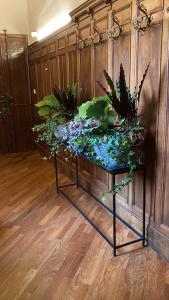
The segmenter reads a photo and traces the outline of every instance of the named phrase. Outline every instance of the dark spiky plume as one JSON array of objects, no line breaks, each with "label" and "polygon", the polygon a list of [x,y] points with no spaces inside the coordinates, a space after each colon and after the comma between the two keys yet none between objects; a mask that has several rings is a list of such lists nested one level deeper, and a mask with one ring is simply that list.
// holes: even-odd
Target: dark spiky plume
[{"label": "dark spiky plume", "polygon": [[141,93],[144,81],[146,77],[150,64],[150,62],[147,67],[143,76],[143,78],[139,87],[137,100],[138,102],[139,105],[140,97]]},{"label": "dark spiky plume", "polygon": [[[102,89],[109,98],[112,104],[112,105],[116,111],[119,115],[121,114],[120,107],[120,103],[116,95],[115,89],[112,90],[114,91],[111,91],[111,94],[108,90],[107,92],[106,88],[102,85],[103,84],[99,82],[101,81],[97,81],[97,82]],[[114,87],[114,83],[113,86]]]},{"label": "dark spiky plume", "polygon": [[107,82],[112,92],[114,91],[115,92],[114,84],[111,78],[105,69],[104,68],[103,72]]},{"label": "dark spiky plume", "polygon": [[60,91],[58,87],[54,87],[56,88],[53,88],[53,93],[56,98],[59,102],[61,104],[63,100],[63,95],[62,97],[61,89]]},{"label": "dark spiky plume", "polygon": [[128,94],[127,89],[125,75],[124,69],[122,64],[121,62],[120,69],[119,83],[120,97],[120,104],[122,117],[124,117],[128,119],[130,118],[132,112],[131,105]]},{"label": "dark spiky plume", "polygon": [[113,107],[116,111],[121,117],[126,119],[130,122],[134,121],[137,117],[136,99],[137,99],[139,104],[139,102],[140,96],[144,81],[148,71],[149,65],[147,67],[143,76],[143,80],[142,80],[140,85],[138,94],[136,94],[132,95],[129,89],[126,84],[125,74],[124,69],[122,63],[120,66],[120,73],[119,80],[116,85],[116,89],[115,90],[114,84],[111,78],[107,72],[108,71],[104,70],[104,75],[108,85],[110,88],[111,92],[107,91],[107,90],[103,85],[103,84],[98,81],[97,82],[102,89],[109,98],[111,102]]},{"label": "dark spiky plume", "polygon": [[65,90],[61,90],[57,87],[53,88],[53,93],[56,98],[57,98],[62,108],[65,112],[71,116],[75,114],[77,112],[78,96],[78,91],[75,96],[75,94],[70,86]]}]

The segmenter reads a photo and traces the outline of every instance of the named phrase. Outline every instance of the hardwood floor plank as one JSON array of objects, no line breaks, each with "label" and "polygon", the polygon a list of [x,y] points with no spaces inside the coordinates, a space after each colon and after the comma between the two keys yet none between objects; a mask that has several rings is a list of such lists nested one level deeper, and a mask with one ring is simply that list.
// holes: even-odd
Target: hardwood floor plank
[{"label": "hardwood floor plank", "polygon": [[[169,265],[148,248],[143,249],[140,245],[133,245],[119,251],[121,255],[116,258],[112,257],[112,249],[95,231],[61,194],[56,194],[55,181],[55,173],[53,164],[42,160],[37,152],[20,155],[0,156],[0,300],[95,300],[169,300]],[[86,194],[80,189],[70,187],[65,190],[68,194],[102,230],[112,237],[112,217],[101,208]],[[132,239],[133,235],[120,222],[117,226],[119,243]],[[69,182],[67,178],[61,174],[60,178],[64,183]]]}]

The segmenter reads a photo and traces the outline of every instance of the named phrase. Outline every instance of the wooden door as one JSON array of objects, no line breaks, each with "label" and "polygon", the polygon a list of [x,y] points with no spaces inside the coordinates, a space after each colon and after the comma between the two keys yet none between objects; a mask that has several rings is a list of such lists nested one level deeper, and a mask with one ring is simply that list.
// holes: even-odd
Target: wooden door
[{"label": "wooden door", "polygon": [[0,42],[1,53],[0,60],[0,153],[4,153],[21,152],[29,151],[32,147],[31,128],[31,108],[29,94],[29,77],[27,59],[27,40],[25,36],[21,35],[1,35]]},{"label": "wooden door", "polygon": [[0,59],[0,153],[4,153],[15,152],[16,147],[15,142],[14,122],[13,115],[13,108],[12,104],[13,104],[12,98],[10,95],[9,77],[8,62],[8,58],[6,54],[6,41],[5,36],[0,35],[0,54],[1,52]]}]

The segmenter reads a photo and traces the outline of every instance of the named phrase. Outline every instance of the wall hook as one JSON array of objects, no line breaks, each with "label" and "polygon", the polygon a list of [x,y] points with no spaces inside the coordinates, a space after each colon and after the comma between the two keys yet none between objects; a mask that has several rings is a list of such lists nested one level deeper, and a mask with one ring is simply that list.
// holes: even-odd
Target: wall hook
[{"label": "wall hook", "polygon": [[113,23],[114,23],[118,26],[114,26],[109,30],[108,31],[108,36],[113,39],[116,40],[118,40],[121,35],[122,37],[123,32],[123,28],[121,24],[120,26],[120,22],[118,18],[113,14]]},{"label": "wall hook", "polygon": [[151,22],[152,24],[153,17],[150,13],[149,15],[146,8],[142,3],[141,5],[140,0],[136,0],[137,7],[139,11],[143,13],[143,16],[140,16],[138,17],[133,21],[134,27],[136,30],[144,33],[149,26],[150,28]]},{"label": "wall hook", "polygon": [[93,26],[94,34],[95,35],[91,36],[92,43],[95,44],[100,44],[98,43],[102,42],[102,35],[100,31],[96,25],[95,22]]},{"label": "wall hook", "polygon": [[106,5],[111,7],[112,9],[112,4],[113,0],[104,0],[104,1]]},{"label": "wall hook", "polygon": [[100,31],[94,22],[94,33],[97,33],[99,37],[100,42],[102,39],[102,35]]}]

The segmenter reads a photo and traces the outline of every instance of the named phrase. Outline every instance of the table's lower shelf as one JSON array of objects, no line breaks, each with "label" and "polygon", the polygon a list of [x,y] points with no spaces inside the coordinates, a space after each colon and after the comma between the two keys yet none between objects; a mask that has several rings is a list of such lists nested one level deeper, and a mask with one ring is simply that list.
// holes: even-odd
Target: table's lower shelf
[{"label": "table's lower shelf", "polygon": [[[126,246],[140,242],[142,242],[143,247],[146,246],[146,231],[145,214],[146,200],[145,202],[146,188],[146,168],[144,165],[141,167],[143,170],[143,213],[142,230],[142,234],[138,232],[138,231],[119,216],[116,212],[116,195],[112,195],[112,203],[113,201],[112,209],[108,207],[94,195],[90,192],[85,189],[79,182],[78,156],[77,158],[76,156],[76,183],[69,184],[65,185],[59,185],[58,175],[58,171],[57,156],[55,156],[56,179],[56,184],[57,192],[59,192],[78,210],[81,214],[93,227],[107,242],[113,249],[113,252],[114,256],[117,256],[117,249],[119,249]],[[77,204],[73,202],[71,198],[64,191],[64,189],[71,186],[75,186],[77,188],[81,187],[84,191],[88,193],[93,199],[107,211],[112,215],[113,221],[113,241],[110,240],[98,227],[83,211]],[[128,242],[119,245],[117,244],[116,233],[117,235],[116,228],[116,223],[117,219],[133,232],[134,234],[138,236],[138,238]],[[115,184],[115,177],[118,173],[118,171],[116,168],[115,173],[111,172],[113,187]],[[121,174],[121,170],[119,170],[120,175]],[[140,167],[137,169],[140,170]]]}]

